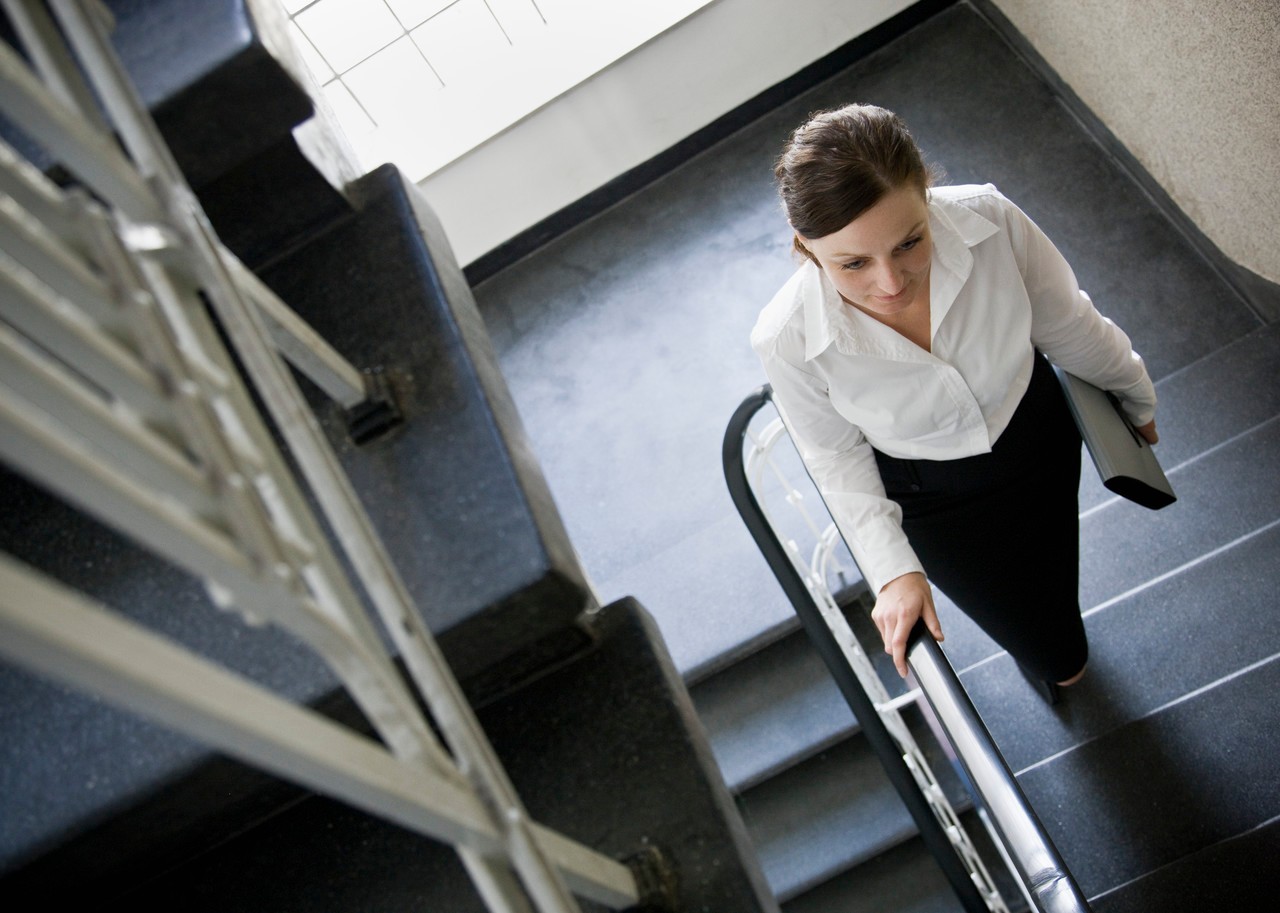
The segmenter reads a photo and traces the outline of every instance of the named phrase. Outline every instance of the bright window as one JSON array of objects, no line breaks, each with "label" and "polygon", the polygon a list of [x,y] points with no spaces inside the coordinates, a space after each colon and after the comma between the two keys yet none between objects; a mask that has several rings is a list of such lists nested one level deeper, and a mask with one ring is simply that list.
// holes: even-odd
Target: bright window
[{"label": "bright window", "polygon": [[282,0],[302,54],[323,89],[365,169],[391,160],[412,180],[420,180],[514,123],[707,4],[708,0],[403,0]]}]

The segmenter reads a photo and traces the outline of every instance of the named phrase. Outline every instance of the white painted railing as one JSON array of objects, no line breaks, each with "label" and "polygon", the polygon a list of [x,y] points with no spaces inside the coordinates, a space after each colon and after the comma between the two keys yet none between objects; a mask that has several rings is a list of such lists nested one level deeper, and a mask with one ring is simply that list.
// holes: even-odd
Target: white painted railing
[{"label": "white painted railing", "polygon": [[[576,895],[616,909],[641,901],[632,869],[531,821],[280,355],[347,408],[367,397],[366,380],[221,246],[111,49],[106,8],[91,0],[52,1],[3,0],[32,66],[0,43],[0,109],[80,182],[73,190],[57,187],[9,146],[0,149],[0,458],[31,479],[203,580],[215,604],[289,631],[326,659],[385,743],[366,739],[168,642],[6,556],[0,556],[0,656],[32,671],[90,691],[257,766],[454,845],[489,909],[506,913],[575,911]],[[239,362],[302,473],[294,477],[234,362]],[[357,594],[364,591],[410,674],[406,684]],[[355,574],[350,577],[323,528],[330,527]],[[421,699],[444,737],[442,746],[416,703]]]}]

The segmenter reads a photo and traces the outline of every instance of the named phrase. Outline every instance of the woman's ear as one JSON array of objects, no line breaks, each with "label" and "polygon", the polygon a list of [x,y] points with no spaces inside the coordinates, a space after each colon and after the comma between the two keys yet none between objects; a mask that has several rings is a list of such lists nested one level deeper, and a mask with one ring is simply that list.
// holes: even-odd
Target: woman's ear
[{"label": "woman's ear", "polygon": [[805,245],[798,233],[793,235],[793,249],[799,254],[817,264],[817,259],[809,249]]}]

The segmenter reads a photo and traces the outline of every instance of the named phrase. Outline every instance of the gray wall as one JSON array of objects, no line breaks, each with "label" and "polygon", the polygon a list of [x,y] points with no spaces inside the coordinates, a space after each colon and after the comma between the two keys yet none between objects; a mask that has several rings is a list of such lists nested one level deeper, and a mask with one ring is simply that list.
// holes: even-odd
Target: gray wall
[{"label": "gray wall", "polygon": [[999,8],[1076,93],[1155,178],[1178,205],[1231,260],[1273,282],[1280,282],[1280,71],[1280,4],[1275,0],[1054,0],[993,0]]}]

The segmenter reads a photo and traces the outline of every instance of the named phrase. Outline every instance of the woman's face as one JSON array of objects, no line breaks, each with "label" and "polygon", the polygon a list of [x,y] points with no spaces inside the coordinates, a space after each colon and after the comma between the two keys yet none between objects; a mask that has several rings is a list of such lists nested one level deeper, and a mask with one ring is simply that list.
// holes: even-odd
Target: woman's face
[{"label": "woman's face", "polygon": [[875,316],[892,317],[910,306],[928,276],[931,259],[931,239],[926,201],[918,189],[904,185],[892,191],[842,229],[817,239],[801,239],[845,301]]}]

